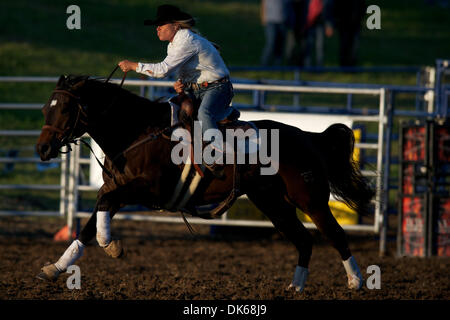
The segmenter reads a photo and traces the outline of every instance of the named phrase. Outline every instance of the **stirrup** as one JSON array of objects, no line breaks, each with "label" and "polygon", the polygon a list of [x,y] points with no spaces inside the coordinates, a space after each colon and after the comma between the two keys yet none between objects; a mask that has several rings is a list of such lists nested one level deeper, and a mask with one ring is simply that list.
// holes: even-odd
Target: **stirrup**
[{"label": "stirrup", "polygon": [[208,164],[204,162],[203,161],[203,165],[211,172],[214,177],[219,178],[223,178],[224,176],[224,171],[225,165],[218,164],[214,162],[213,164]]}]

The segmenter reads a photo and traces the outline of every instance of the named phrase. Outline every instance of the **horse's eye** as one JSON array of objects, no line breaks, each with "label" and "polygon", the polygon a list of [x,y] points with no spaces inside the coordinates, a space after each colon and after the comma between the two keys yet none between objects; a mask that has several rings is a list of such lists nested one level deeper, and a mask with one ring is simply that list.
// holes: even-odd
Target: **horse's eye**
[{"label": "horse's eye", "polygon": [[61,109],[61,113],[64,114],[69,112],[70,108],[67,106],[63,106]]}]

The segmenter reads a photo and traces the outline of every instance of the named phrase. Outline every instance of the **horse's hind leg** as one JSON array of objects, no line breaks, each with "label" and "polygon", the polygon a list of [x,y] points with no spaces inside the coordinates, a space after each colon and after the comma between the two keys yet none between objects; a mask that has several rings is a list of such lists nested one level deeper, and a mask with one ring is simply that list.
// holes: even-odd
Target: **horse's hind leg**
[{"label": "horse's hind leg", "polygon": [[311,206],[308,210],[308,214],[321,233],[330,241],[332,245],[339,253],[342,259],[345,270],[347,274],[349,288],[354,289],[360,289],[362,285],[363,281],[359,268],[349,248],[345,233],[332,214],[327,202],[318,206]]},{"label": "horse's hind leg", "polygon": [[293,288],[297,291],[301,292],[304,288],[308,273],[308,267],[312,252],[312,245],[313,241],[311,235],[299,220],[296,215],[296,208],[287,202],[280,193],[280,188],[267,189],[262,192],[259,190],[247,193],[249,198],[272,222],[277,230],[281,233],[296,246],[299,256],[292,283],[289,285],[288,289]]},{"label": "horse's hind leg", "polygon": [[283,180],[286,186],[288,200],[309,215],[321,233],[330,241],[332,245],[339,253],[342,259],[344,267],[347,273],[349,287],[353,289],[359,289],[362,285],[362,276],[349,248],[345,233],[332,214],[328,205],[330,191],[328,182],[322,171],[318,170],[312,170],[308,176],[300,174],[298,170],[286,170],[286,168],[281,168]]}]

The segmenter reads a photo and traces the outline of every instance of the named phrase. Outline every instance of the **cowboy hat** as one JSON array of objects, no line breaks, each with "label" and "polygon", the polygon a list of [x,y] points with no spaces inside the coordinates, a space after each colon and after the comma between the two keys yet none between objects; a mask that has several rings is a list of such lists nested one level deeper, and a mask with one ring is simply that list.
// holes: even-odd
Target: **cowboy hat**
[{"label": "cowboy hat", "polygon": [[178,7],[171,5],[162,5],[157,8],[156,20],[145,20],[143,25],[153,25],[160,26],[169,23],[180,21],[188,21],[192,26],[196,23],[193,17],[187,13],[181,11]]}]

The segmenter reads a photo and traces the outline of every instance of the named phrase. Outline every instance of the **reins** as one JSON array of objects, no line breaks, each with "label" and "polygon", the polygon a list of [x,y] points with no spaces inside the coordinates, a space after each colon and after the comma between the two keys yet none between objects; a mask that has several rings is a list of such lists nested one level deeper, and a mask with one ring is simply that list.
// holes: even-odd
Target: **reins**
[{"label": "reins", "polygon": [[[165,131],[172,130],[177,127],[181,125],[182,124],[175,124],[175,125],[167,127],[154,133],[153,133],[148,137],[144,139],[137,142],[115,156],[111,161],[114,165],[114,163],[119,157],[124,155],[129,151],[147,142],[156,140],[157,139],[161,136],[165,138],[170,140],[170,137],[166,136],[164,133]],[[88,143],[80,138],[78,140],[82,142],[83,144],[87,146],[104,172],[112,179],[114,179],[114,175],[102,164],[95,154],[89,143]],[[76,140],[72,143],[76,144]]]},{"label": "reins", "polygon": [[[53,94],[57,93],[61,93],[69,96],[73,98],[77,101],[78,113],[70,134],[64,137],[65,134],[70,128],[67,130],[62,130],[53,126],[49,125],[44,125],[41,130],[48,130],[57,132],[61,135],[60,148],[64,146],[68,147],[68,151],[64,152],[59,150],[60,153],[67,153],[73,150],[70,145],[70,143],[77,144],[77,140],[83,142],[90,150],[94,155],[97,161],[104,171],[112,178],[112,174],[107,170],[99,160],[88,143],[81,139],[82,138],[76,139],[72,138],[74,131],[77,126],[80,119],[80,114],[83,114],[87,119],[87,115],[80,103],[81,98],[69,91],[64,89],[53,89]],[[108,77],[104,83],[108,83],[113,75],[117,70],[120,67],[117,65]],[[128,72],[124,72],[124,74],[119,86],[121,89],[122,87]],[[117,99],[117,95],[113,100],[110,105],[114,104]]]},{"label": "reins", "polygon": [[[67,130],[62,130],[56,127],[48,125],[44,125],[41,130],[47,130],[54,131],[61,134],[60,148],[66,146],[68,150],[64,151],[59,150],[60,153],[68,153],[73,150],[69,144],[73,143],[78,146],[78,141],[80,141],[88,147],[94,156],[100,166],[106,173],[110,178],[114,178],[113,177],[112,173],[108,170],[103,165],[95,154],[91,147],[86,141],[79,138],[72,138],[73,133],[79,122],[84,122],[80,118],[80,114],[83,114],[87,119],[87,115],[80,103],[80,98],[67,90],[61,89],[55,89],[52,93],[60,93],[68,95],[73,98],[77,100],[78,111],[76,119],[72,128],[72,130],[68,136],[64,138],[64,135],[70,128]],[[123,83],[123,79],[121,84]]]},{"label": "reins", "polygon": [[[181,125],[182,124],[175,124],[175,125],[167,127],[158,131],[155,133],[153,133],[148,137],[132,145],[126,149],[115,156],[111,161],[113,163],[121,156],[122,156],[131,150],[147,142],[157,140],[161,135],[165,137],[164,132],[173,130],[175,128]],[[108,83],[111,78],[116,71],[118,70],[119,66],[117,65],[108,77],[104,83]],[[125,71],[121,82],[119,87],[122,87],[123,84],[127,74]],[[105,168],[101,165],[104,170],[108,172]],[[167,139],[171,139],[170,138],[166,136]],[[100,163],[98,159],[96,160]],[[115,99],[112,101],[115,102]],[[85,144],[87,143],[83,141]],[[92,154],[93,152],[91,148]]]},{"label": "reins", "polygon": [[[47,124],[42,127],[42,130],[54,131],[61,136],[57,137],[59,146],[58,147],[60,153],[67,153],[73,150],[69,144],[73,143],[77,146],[79,141],[86,146],[94,156],[98,164],[106,175],[118,184],[115,177],[111,171],[106,168],[96,155],[90,144],[81,138],[74,138],[74,134],[80,122],[89,127],[88,115],[85,109],[81,103],[81,97],[76,95],[68,90],[62,89],[54,89],[52,96],[56,93],[67,95],[76,100],[78,111],[73,125],[64,130]],[[161,137],[171,141],[170,134],[175,128],[179,127],[183,124],[181,122],[164,128],[151,133],[146,137],[134,143],[110,159],[112,166],[117,166],[116,161],[130,151],[135,149],[149,142],[154,141]],[[239,181],[236,177],[238,174],[237,166],[235,160],[234,173],[233,188],[232,192],[223,204],[219,205],[219,209],[214,211],[215,214],[219,214],[233,203],[239,190]],[[113,98],[106,111],[115,103],[116,103],[121,93],[120,89],[122,87],[128,72],[125,72],[119,86],[119,91]],[[193,235],[195,230],[190,225],[182,211],[181,215],[189,230]],[[116,66],[104,83],[108,83],[113,75],[120,66]],[[59,149],[66,146],[68,150],[64,152]],[[74,108],[70,100],[67,107]],[[70,113],[68,121],[71,120],[73,109]],[[85,120],[82,119],[81,115],[84,116]],[[195,187],[198,186],[199,179]],[[78,131],[83,132],[79,128]],[[66,135],[70,130],[70,134]],[[102,109],[101,112],[106,110]]]},{"label": "reins", "polygon": [[[105,82],[106,83],[108,83],[112,76],[117,70],[120,67],[117,65],[108,77]],[[124,72],[124,74],[120,84],[120,86],[121,88],[127,75],[127,72]]]},{"label": "reins", "polygon": [[157,139],[161,136],[162,136],[170,141],[170,137],[164,134],[164,132],[169,131],[171,131],[176,128],[182,125],[180,124],[182,123],[177,123],[177,124],[170,126],[164,128],[154,133],[151,133],[148,137],[137,142],[132,145],[123,151],[121,152],[112,159],[112,163],[113,162],[118,158],[133,149],[147,142],[156,140]]},{"label": "reins", "polygon": [[[81,113],[87,119],[87,115],[80,103],[81,98],[78,96],[67,90],[61,89],[55,89],[52,93],[61,93],[69,96],[73,98],[77,101],[78,111],[76,119],[73,126],[65,130],[49,125],[44,125],[41,130],[48,130],[56,132],[60,135],[60,148],[64,146],[68,147],[68,151],[63,151],[59,150],[60,153],[67,153],[73,150],[69,144],[73,143],[78,146],[78,141],[82,142],[90,151],[94,156],[97,162],[105,173],[111,178],[114,178],[113,174],[105,167],[95,154],[89,143],[80,138],[77,139],[72,137],[75,130],[79,122],[83,122],[86,124],[80,117]],[[164,134],[166,131],[170,131],[181,125],[180,123],[172,126],[169,126],[149,135],[148,137],[137,142],[116,155],[111,161],[113,163],[121,156],[122,156],[131,150],[147,142],[156,140],[161,136],[170,140],[170,137]],[[120,66],[116,66],[104,83],[108,83],[113,75]],[[127,72],[125,72],[119,86],[121,89],[127,74]],[[116,102],[118,95],[110,102],[110,106]],[[70,134],[65,137],[63,136],[70,130],[71,130]]]}]

